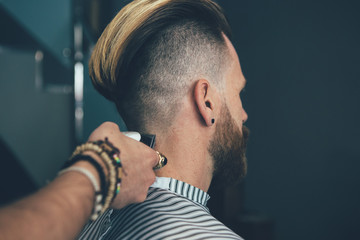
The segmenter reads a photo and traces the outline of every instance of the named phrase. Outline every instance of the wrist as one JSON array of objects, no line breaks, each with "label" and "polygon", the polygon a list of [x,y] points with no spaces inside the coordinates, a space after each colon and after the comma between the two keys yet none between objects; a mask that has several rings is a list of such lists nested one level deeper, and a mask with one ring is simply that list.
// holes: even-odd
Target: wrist
[{"label": "wrist", "polygon": [[[121,167],[121,163],[119,156],[120,151],[115,147],[105,138],[105,141],[88,142],[77,147],[68,161],[64,164],[63,169],[59,174],[64,174],[62,173],[73,171],[81,173],[89,179],[95,190],[95,202],[92,215],[89,219],[94,220],[108,208],[120,190],[122,172]],[[99,183],[100,182],[101,186],[99,189]]]},{"label": "wrist", "polygon": [[[94,176],[97,183],[100,183],[100,178],[99,174],[94,166],[88,162],[85,161],[85,160],[81,160],[72,165],[72,167],[78,167],[84,169],[85,169],[91,173]],[[88,181],[91,186],[93,184],[89,181]],[[95,190],[93,192],[95,195]]]}]

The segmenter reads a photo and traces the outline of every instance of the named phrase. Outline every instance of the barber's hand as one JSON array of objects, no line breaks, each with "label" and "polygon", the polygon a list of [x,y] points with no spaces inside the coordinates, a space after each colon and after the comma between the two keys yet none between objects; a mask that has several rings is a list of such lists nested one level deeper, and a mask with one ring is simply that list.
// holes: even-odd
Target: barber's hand
[{"label": "barber's hand", "polygon": [[114,200],[111,206],[113,208],[121,208],[133,203],[137,203],[142,202],[146,199],[148,188],[152,185],[155,180],[155,174],[153,168],[158,162],[159,158],[157,154],[154,150],[142,143],[128,137],[121,133],[118,126],[114,123],[110,122],[105,122],[92,132],[88,140],[91,141],[103,140],[107,137],[109,141],[117,148],[121,151],[119,156],[121,160],[123,168],[123,174],[120,191]]}]

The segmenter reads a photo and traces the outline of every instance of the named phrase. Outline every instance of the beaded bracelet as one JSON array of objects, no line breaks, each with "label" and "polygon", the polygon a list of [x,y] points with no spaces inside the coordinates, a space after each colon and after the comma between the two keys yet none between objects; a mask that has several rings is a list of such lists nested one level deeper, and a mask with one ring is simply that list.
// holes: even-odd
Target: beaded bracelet
[{"label": "beaded bracelet", "polygon": [[[99,175],[101,186],[101,190],[96,190],[95,195],[95,202],[94,207],[92,213],[90,217],[90,220],[94,221],[102,212],[101,212],[104,208],[105,203],[105,199],[104,197],[107,193],[107,183],[104,171],[100,164],[94,160],[91,156],[78,154],[77,156],[73,154],[71,158],[65,163],[62,169],[64,169],[58,173],[61,174],[71,169],[76,168],[74,167],[69,167],[79,161],[86,161],[93,165],[97,171]],[[89,179],[91,178],[88,175]]]},{"label": "beaded bracelet", "polygon": [[122,170],[121,159],[120,161],[119,155],[120,151],[109,142],[107,138],[105,138],[105,141],[100,140],[92,143],[96,144],[104,150],[108,155],[112,161],[117,173],[116,186],[116,187],[112,200],[113,200],[120,191],[121,186]]},{"label": "beaded bracelet", "polygon": [[75,158],[78,155],[86,151],[91,151],[99,155],[101,159],[104,163],[107,168],[108,172],[109,172],[107,181],[108,185],[106,193],[103,198],[103,205],[98,205],[94,206],[94,213],[91,218],[95,219],[104,212],[108,208],[115,197],[120,190],[121,178],[122,174],[121,167],[121,162],[119,156],[119,150],[112,145],[106,138],[105,141],[89,142],[81,145],[76,148],[71,158]]}]

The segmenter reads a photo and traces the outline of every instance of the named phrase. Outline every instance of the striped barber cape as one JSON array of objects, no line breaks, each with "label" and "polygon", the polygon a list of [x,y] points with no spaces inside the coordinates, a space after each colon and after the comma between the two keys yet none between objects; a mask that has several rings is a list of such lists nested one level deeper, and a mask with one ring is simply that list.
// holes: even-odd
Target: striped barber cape
[{"label": "striped barber cape", "polygon": [[162,177],[156,179],[155,183],[150,187],[147,198],[143,203],[133,204],[119,210],[109,209],[94,222],[86,226],[80,235],[79,239],[107,239],[111,240],[134,239],[243,239],[212,216],[206,206],[206,204],[210,197],[207,193],[193,186],[175,179]]}]

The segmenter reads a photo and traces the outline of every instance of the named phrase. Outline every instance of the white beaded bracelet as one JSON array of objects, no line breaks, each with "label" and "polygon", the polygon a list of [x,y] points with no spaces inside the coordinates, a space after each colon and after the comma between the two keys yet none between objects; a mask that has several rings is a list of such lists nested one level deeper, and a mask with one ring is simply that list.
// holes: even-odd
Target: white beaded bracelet
[{"label": "white beaded bracelet", "polygon": [[100,193],[100,188],[98,183],[96,180],[95,176],[88,170],[84,168],[75,166],[73,166],[68,168],[67,168],[59,172],[58,175],[59,176],[67,172],[75,171],[83,174],[89,179],[92,184],[95,191],[95,204],[92,215],[91,215],[90,219],[94,221],[99,215],[103,207],[101,203],[102,199],[102,195]]}]

